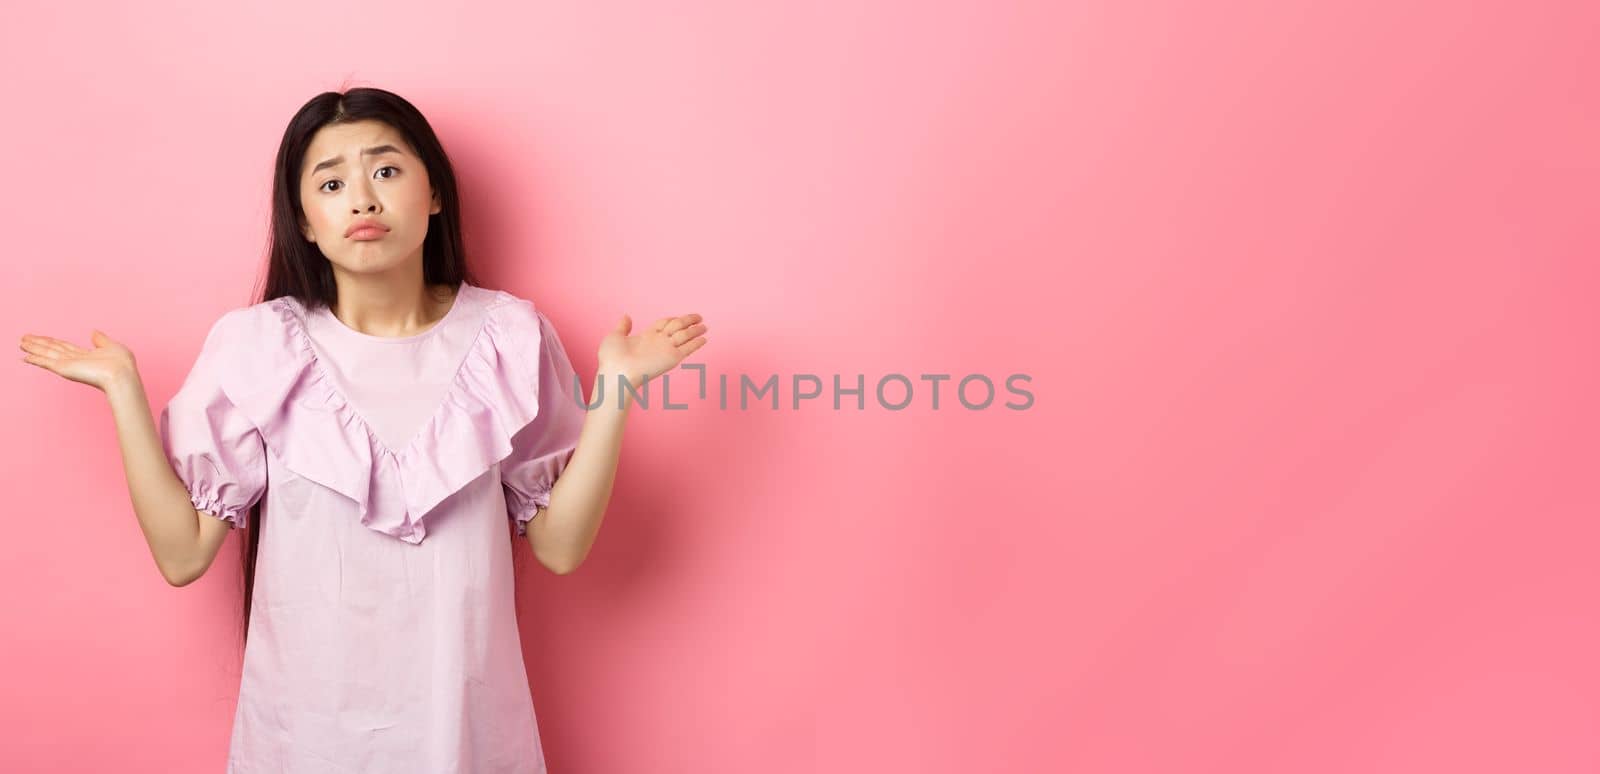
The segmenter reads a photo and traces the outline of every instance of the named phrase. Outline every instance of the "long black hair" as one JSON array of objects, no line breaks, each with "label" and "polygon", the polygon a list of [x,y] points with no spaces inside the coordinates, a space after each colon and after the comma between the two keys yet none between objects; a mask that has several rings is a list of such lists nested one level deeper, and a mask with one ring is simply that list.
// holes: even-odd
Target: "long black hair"
[{"label": "long black hair", "polygon": [[[482,286],[468,268],[456,178],[450,160],[430,125],[418,109],[397,94],[378,88],[363,87],[321,93],[310,99],[294,114],[284,131],[276,157],[273,179],[267,274],[256,303],[293,296],[308,308],[334,305],[338,296],[331,264],[317,245],[305,239],[300,225],[302,214],[300,182],[306,152],[317,132],[325,126],[365,120],[381,121],[399,132],[421,160],[441,204],[440,212],[430,215],[423,245],[424,287],[447,285],[459,292],[461,282]],[[261,502],[249,508],[247,526],[242,536],[243,608],[243,641],[247,641],[258,547]]]}]

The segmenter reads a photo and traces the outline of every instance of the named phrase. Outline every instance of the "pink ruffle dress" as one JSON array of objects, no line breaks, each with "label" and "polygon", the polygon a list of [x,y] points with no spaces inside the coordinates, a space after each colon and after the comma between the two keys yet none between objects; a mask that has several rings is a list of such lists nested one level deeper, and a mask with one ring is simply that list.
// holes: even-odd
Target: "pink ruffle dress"
[{"label": "pink ruffle dress", "polygon": [[253,602],[227,770],[233,774],[544,772],[545,765],[514,612],[511,532],[522,535],[575,449],[585,415],[569,359],[548,319],[528,301],[501,291],[462,285],[447,316],[418,336],[374,337],[349,328],[324,307],[311,310],[290,296],[228,311],[213,325],[189,374],[158,420],[164,451],[197,508],[242,527],[250,505],[263,500]]}]

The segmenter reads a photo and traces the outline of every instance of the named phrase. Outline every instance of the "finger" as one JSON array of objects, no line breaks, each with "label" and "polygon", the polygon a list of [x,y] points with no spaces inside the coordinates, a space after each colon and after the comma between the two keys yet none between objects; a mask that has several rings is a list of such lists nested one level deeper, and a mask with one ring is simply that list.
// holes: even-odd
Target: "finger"
[{"label": "finger", "polygon": [[686,343],[678,348],[679,357],[686,357],[694,352],[706,344],[708,340],[706,337],[700,337]]},{"label": "finger", "polygon": [[670,334],[687,327],[695,323],[700,322],[701,318],[699,314],[690,314],[669,318],[669,322],[661,329],[663,333]]},{"label": "finger", "polygon": [[64,354],[77,353],[81,353],[82,350],[70,342],[52,337],[42,336],[33,336],[32,338],[43,346],[57,352]]},{"label": "finger", "polygon": [[707,326],[703,324],[698,324],[691,327],[680,330],[676,332],[672,335],[672,340],[674,344],[682,345],[691,339],[704,333],[707,331]]},{"label": "finger", "polygon": [[57,356],[57,350],[46,343],[43,337],[30,337],[30,339],[19,345],[21,349],[35,356],[52,358]]},{"label": "finger", "polygon": [[59,373],[54,366],[54,359],[29,354],[31,355],[24,355],[22,359],[26,362],[54,373]]},{"label": "finger", "polygon": [[69,343],[56,339],[51,338],[46,340],[44,348],[47,352],[56,357],[68,357],[76,354]]},{"label": "finger", "polygon": [[668,322],[674,319],[670,316],[657,319],[653,325],[653,330],[660,332]]}]

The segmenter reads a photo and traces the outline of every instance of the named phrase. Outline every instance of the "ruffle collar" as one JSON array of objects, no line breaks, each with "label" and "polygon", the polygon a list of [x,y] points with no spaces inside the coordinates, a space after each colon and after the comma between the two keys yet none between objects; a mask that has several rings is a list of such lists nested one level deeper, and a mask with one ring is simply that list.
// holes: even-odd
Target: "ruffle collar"
[{"label": "ruffle collar", "polygon": [[513,453],[512,436],[533,421],[538,412],[540,325],[532,302],[504,292],[462,284],[456,303],[482,303],[477,330],[440,404],[404,448],[390,450],[377,437],[325,372],[306,327],[308,309],[295,298],[285,296],[250,307],[244,323],[241,364],[224,378],[223,389],[231,401],[257,426],[271,452],[292,472],[355,501],[362,525],[416,545],[427,535],[426,516],[448,497],[479,477]]}]

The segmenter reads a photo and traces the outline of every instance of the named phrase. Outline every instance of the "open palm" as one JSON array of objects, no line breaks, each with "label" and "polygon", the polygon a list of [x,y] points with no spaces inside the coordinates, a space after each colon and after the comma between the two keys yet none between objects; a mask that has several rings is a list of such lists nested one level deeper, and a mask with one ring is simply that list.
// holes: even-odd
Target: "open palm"
[{"label": "open palm", "polygon": [[85,349],[71,342],[51,337],[28,334],[23,335],[19,347],[28,354],[22,358],[25,362],[41,367],[67,379],[95,387],[103,391],[116,380],[136,372],[135,358],[131,350],[95,329],[91,334],[92,349]]},{"label": "open palm", "polygon": [[683,359],[707,343],[704,334],[709,329],[702,321],[701,315],[692,313],[683,315],[664,317],[656,321],[650,329],[631,335],[631,318],[625,313],[616,327],[603,338],[599,349],[598,358],[601,371],[623,374],[640,381],[665,373],[678,365]]}]

